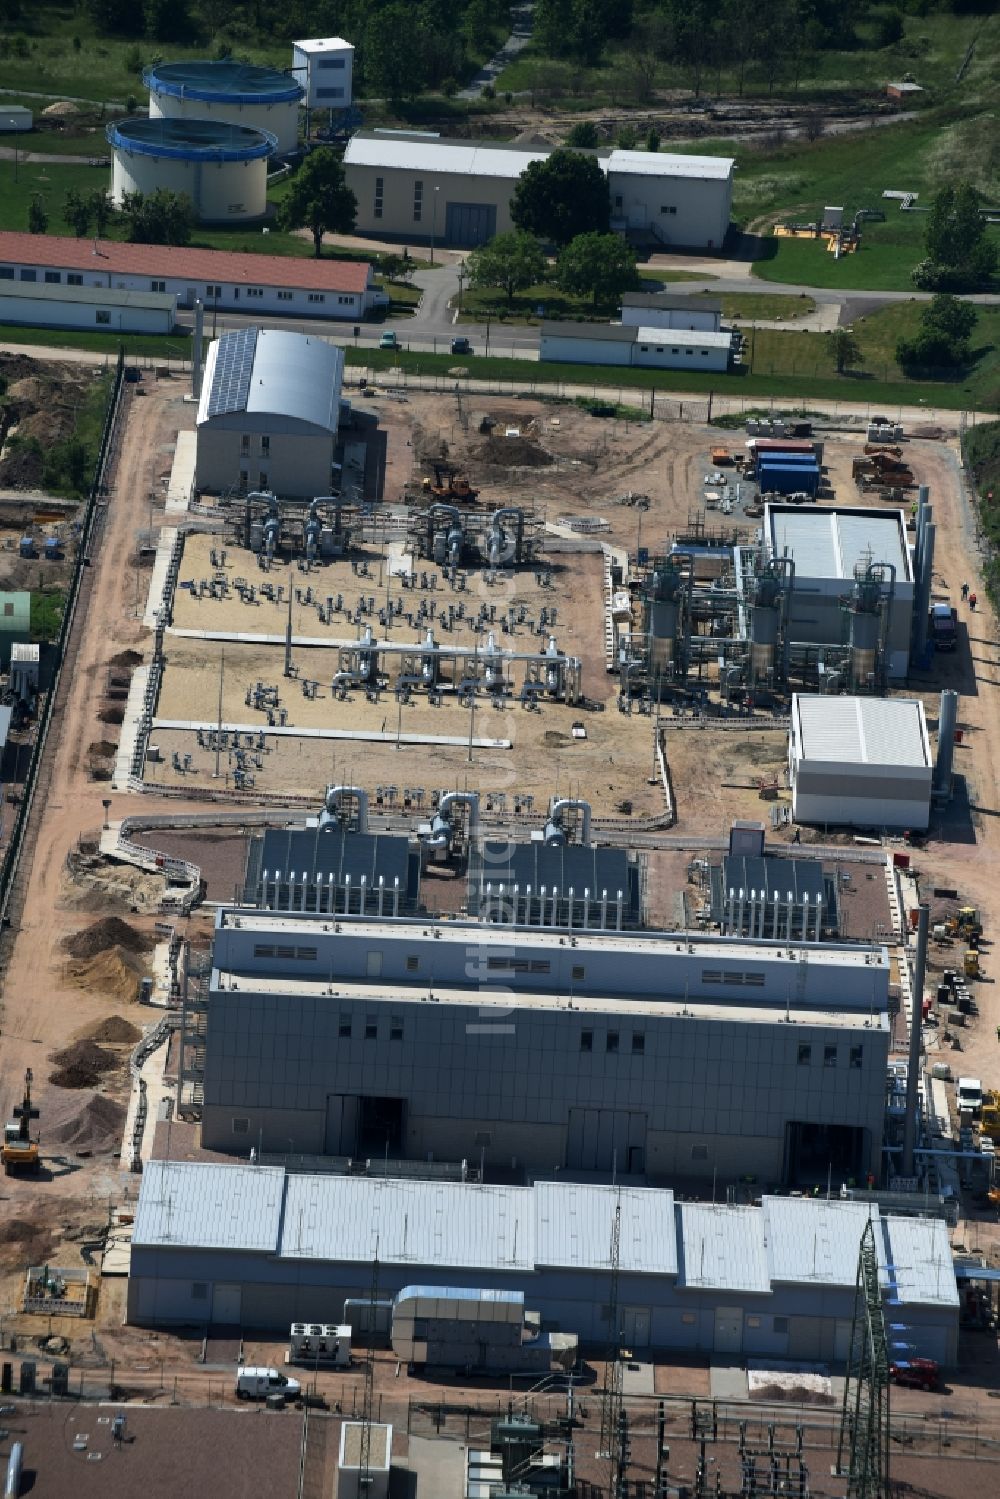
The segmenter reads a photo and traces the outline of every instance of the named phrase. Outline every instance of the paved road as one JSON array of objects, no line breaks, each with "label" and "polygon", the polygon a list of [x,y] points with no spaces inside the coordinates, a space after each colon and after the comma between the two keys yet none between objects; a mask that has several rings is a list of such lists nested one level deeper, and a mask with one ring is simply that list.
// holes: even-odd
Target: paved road
[{"label": "paved road", "polygon": [[468,85],[456,93],[459,100],[473,100],[479,98],[486,87],[493,84],[506,67],[529,43],[532,28],[534,4],[526,3],[511,8],[512,32],[503,46],[474,76]]}]

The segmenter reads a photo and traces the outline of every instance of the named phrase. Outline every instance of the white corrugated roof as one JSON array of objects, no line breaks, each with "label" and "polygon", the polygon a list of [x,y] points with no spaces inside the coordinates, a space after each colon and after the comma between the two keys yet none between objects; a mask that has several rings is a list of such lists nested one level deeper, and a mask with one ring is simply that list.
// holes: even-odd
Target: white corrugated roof
[{"label": "white corrugated roof", "polygon": [[187,1246],[201,1248],[229,1248],[274,1253],[278,1245],[285,1176],[282,1168],[206,1163],[151,1161],[145,1164],[133,1233],[133,1244]]},{"label": "white corrugated roof", "polygon": [[778,556],[788,555],[793,561],[799,578],[853,579],[855,566],[864,561],[889,563],[895,568],[897,583],[910,579],[904,540],[905,520],[902,512],[873,511],[861,509],[826,509],[768,506],[767,532],[773,553]]},{"label": "white corrugated roof", "polygon": [[379,167],[516,180],[531,161],[545,161],[552,152],[546,150],[532,151],[448,140],[423,139],[418,140],[387,134],[376,136],[355,135],[348,143],[344,157],[345,165]]},{"label": "white corrugated roof", "polygon": [[682,1245],[679,1283],[690,1289],[704,1288],[766,1294],[770,1291],[763,1216],[759,1209],[751,1207],[685,1203],[678,1206],[679,1231]]},{"label": "white corrugated roof", "polygon": [[714,180],[726,180],[734,169],[734,159],[722,157],[659,152],[655,153],[616,149],[611,152],[606,164],[607,171],[631,175],[678,177]]},{"label": "white corrugated roof", "polygon": [[684,347],[716,347],[730,349],[733,339],[729,332],[702,331],[658,327],[637,327],[635,341],[642,344],[652,344],[658,349],[665,346]]},{"label": "white corrugated roof", "polygon": [[946,1224],[941,1220],[893,1216],[882,1218],[882,1244],[883,1282],[890,1304],[936,1303],[956,1306],[959,1300],[954,1271],[954,1264]]},{"label": "white corrugated roof", "polygon": [[344,351],[316,335],[250,327],[230,331],[211,343],[207,357],[197,419],[199,425],[215,416],[224,416],[242,412],[264,414],[335,433],[338,426],[344,362]]},{"label": "white corrugated roof", "polygon": [[673,1274],[678,1270],[673,1195],[671,1191],[566,1182],[539,1181],[535,1185],[535,1265],[609,1270],[611,1240],[617,1202],[621,1203],[619,1255],[621,1271]]},{"label": "white corrugated roof", "polygon": [[799,729],[799,744],[803,759],[834,763],[901,766],[930,768],[931,760],[923,705],[919,700],[795,694],[793,700],[793,714]]},{"label": "white corrugated roof", "polygon": [[777,1282],[811,1283],[844,1286],[855,1284],[860,1243],[869,1215],[878,1223],[878,1208],[853,1201],[768,1197],[762,1203],[767,1232],[767,1257],[771,1279]]}]

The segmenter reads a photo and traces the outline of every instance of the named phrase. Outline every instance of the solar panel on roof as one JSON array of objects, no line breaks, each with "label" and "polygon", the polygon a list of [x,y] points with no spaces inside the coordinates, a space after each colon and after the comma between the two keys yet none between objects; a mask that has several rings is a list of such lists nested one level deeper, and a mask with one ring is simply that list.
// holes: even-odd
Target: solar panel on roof
[{"label": "solar panel on roof", "polygon": [[208,417],[236,412],[246,409],[250,388],[258,330],[252,327],[227,332],[219,339],[212,385],[208,408]]}]

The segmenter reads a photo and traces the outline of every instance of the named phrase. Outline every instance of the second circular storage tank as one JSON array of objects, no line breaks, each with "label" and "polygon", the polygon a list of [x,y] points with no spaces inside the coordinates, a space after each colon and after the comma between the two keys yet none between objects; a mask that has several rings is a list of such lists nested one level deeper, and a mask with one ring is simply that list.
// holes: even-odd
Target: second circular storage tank
[{"label": "second circular storage tank", "polygon": [[276,149],[275,136],[257,129],[198,120],[149,119],[138,117],[113,122],[107,126],[106,135],[113,152],[112,199],[120,207],[124,194],[137,191],[148,195],[160,189],[186,194],[191,199],[197,219],[210,222],[238,222],[262,217],[266,211],[267,161]]},{"label": "second circular storage tank", "polygon": [[186,120],[206,120],[268,131],[276,137],[278,153],[285,154],[296,150],[298,139],[298,110],[305,91],[289,74],[274,68],[241,63],[230,59],[221,61],[201,60],[155,64],[144,71],[143,80],[150,93],[150,117]]}]

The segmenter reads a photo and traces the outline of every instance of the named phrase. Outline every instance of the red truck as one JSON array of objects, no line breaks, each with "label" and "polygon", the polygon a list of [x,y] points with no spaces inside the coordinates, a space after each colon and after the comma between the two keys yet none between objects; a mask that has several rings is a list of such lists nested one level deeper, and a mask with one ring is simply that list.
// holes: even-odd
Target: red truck
[{"label": "red truck", "polygon": [[937,1389],[940,1381],[940,1371],[937,1362],[928,1358],[915,1358],[892,1363],[890,1367],[891,1378],[898,1385],[930,1391]]}]

